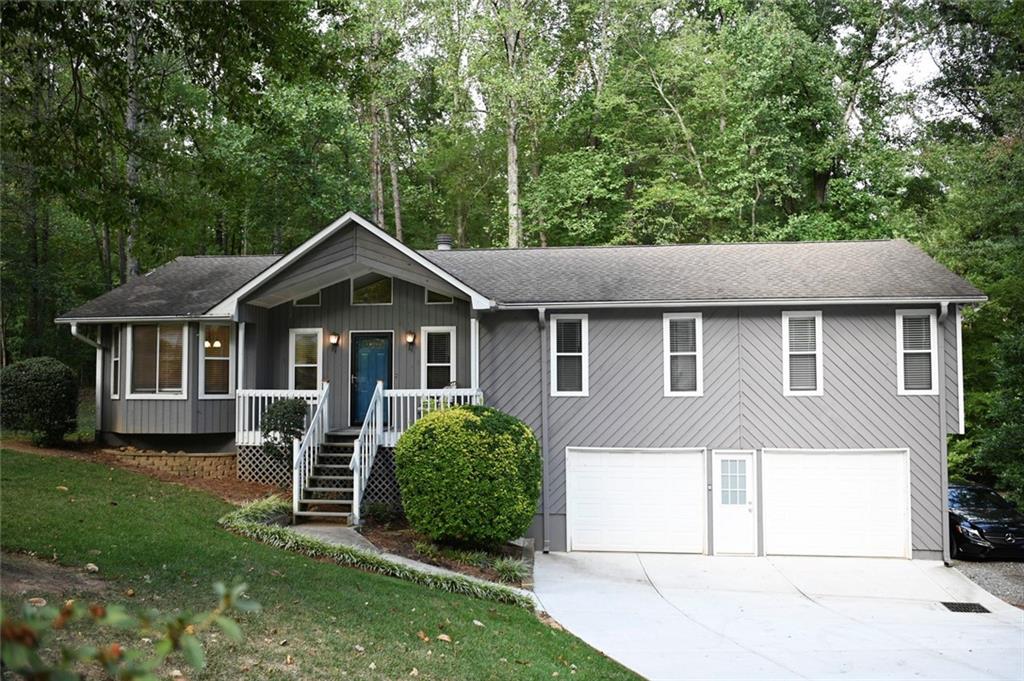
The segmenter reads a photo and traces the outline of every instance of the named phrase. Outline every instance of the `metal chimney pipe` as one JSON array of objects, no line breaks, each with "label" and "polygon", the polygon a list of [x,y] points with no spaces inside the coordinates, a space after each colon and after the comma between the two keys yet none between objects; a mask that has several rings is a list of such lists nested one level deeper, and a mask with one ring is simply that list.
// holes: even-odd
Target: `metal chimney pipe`
[{"label": "metal chimney pipe", "polygon": [[452,250],[453,239],[451,235],[447,234],[438,234],[436,237],[436,246],[437,250]]}]

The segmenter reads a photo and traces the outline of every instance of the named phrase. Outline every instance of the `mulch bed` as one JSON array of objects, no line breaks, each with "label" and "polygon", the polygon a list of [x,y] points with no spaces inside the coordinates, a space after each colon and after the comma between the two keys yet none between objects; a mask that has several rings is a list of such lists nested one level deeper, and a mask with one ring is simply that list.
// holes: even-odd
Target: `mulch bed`
[{"label": "mulch bed", "polygon": [[139,466],[132,465],[119,459],[115,452],[84,443],[73,448],[61,449],[39,447],[25,441],[3,439],[2,447],[16,451],[40,455],[75,459],[120,468],[144,475],[160,481],[184,486],[213,494],[233,504],[238,504],[264,497],[273,492],[281,492],[277,487],[244,481],[233,478],[202,478],[184,477]]},{"label": "mulch bed", "polygon": [[[497,572],[490,568],[483,568],[458,561],[445,556],[426,556],[416,551],[415,545],[419,542],[430,543],[425,537],[419,534],[402,522],[394,522],[382,525],[369,522],[358,530],[372,543],[381,550],[458,572],[467,575],[499,583]],[[521,550],[509,546],[501,548],[500,553],[506,557],[521,558]],[[494,556],[494,551],[488,553]],[[519,586],[517,583],[510,586]]]}]

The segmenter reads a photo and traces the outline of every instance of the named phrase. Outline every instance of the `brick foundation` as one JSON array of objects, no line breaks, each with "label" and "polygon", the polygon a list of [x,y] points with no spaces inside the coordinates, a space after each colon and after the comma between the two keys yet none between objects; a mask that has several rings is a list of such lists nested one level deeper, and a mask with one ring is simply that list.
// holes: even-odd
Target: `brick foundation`
[{"label": "brick foundation", "polygon": [[203,454],[114,451],[115,456],[124,463],[185,477],[202,478],[235,478],[237,469],[235,453],[209,453]]}]

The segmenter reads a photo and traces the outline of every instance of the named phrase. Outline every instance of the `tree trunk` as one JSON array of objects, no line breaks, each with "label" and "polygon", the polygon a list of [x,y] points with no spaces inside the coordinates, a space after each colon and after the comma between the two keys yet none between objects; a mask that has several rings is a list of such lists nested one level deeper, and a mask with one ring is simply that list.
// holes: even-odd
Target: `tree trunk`
[{"label": "tree trunk", "polygon": [[466,243],[465,226],[465,217],[463,213],[463,207],[461,202],[457,202],[455,211],[456,233],[456,245],[459,247],[465,247]]},{"label": "tree trunk", "polygon": [[510,100],[507,109],[507,189],[508,211],[508,247],[513,248],[520,248],[522,239],[522,216],[519,201],[519,186],[518,177],[519,173],[518,154],[518,131],[517,108],[515,102]]},{"label": "tree trunk", "polygon": [[822,206],[826,203],[828,196],[828,187],[831,177],[831,169],[827,169],[823,171],[815,171],[813,179],[815,195],[815,199],[818,206]]},{"label": "tree trunk", "polygon": [[370,111],[371,137],[371,186],[372,220],[379,228],[386,229],[384,214],[384,207],[382,173],[380,134],[379,115],[375,104],[371,104]]},{"label": "tree trunk", "polygon": [[[530,172],[533,183],[538,180],[540,173],[540,147],[538,131],[538,126],[534,124],[532,134]],[[541,211],[537,210],[536,213],[531,215],[531,220],[536,224],[541,247],[546,247],[548,242],[546,228],[545,217]]]},{"label": "tree trunk", "polygon": [[[128,215],[124,251],[125,264],[122,273],[122,282],[127,277],[134,277],[142,274],[136,254],[139,220],[138,190],[139,184],[140,162],[137,148],[138,144],[139,110],[136,77],[136,59],[138,40],[138,28],[134,27],[128,42],[127,51],[128,85],[125,124],[128,140],[125,173],[128,195]],[[129,13],[134,15],[134,8],[130,8]]]},{"label": "tree trunk", "polygon": [[398,154],[393,142],[389,109],[386,105],[383,109],[385,140],[388,150],[388,162],[390,174],[393,209],[393,215],[395,227],[395,236],[398,241],[403,241],[400,189],[398,177],[397,158]]}]

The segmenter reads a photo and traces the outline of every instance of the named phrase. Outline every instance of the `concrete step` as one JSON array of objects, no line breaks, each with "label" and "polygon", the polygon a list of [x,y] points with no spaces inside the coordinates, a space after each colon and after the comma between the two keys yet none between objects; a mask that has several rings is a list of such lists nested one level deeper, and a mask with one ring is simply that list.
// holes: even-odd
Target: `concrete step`
[{"label": "concrete step", "polygon": [[352,514],[348,512],[312,511],[299,511],[297,512],[293,512],[293,515],[305,517],[330,517],[343,518],[348,520]]}]

